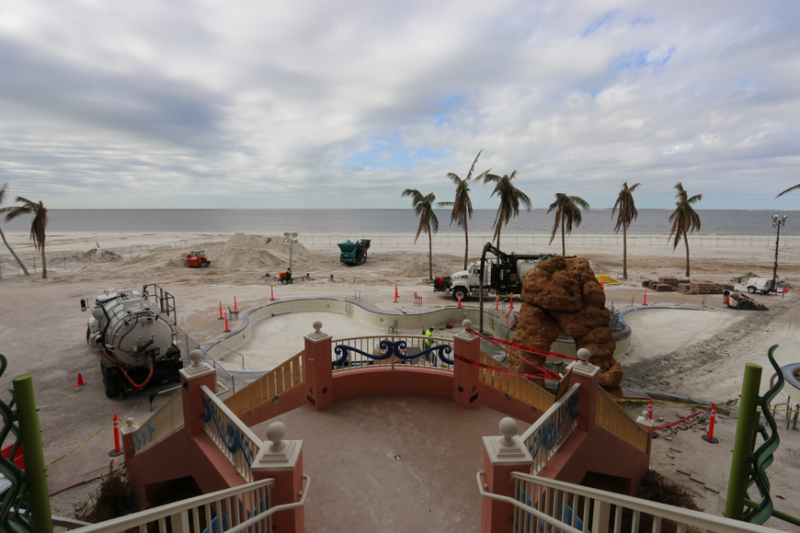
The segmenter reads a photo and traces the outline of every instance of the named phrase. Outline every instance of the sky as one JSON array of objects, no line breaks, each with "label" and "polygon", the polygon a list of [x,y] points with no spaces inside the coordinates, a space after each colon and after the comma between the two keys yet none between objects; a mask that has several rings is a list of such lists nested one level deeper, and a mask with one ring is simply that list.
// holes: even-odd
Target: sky
[{"label": "sky", "polygon": [[[582,197],[594,207],[612,207],[623,182],[642,184],[635,197],[638,208],[671,208],[677,181],[692,195],[704,195],[698,209],[799,209],[800,190],[775,200],[777,194],[800,181],[800,1],[521,1],[505,0],[224,2],[220,1],[14,0],[4,2],[0,31],[0,183],[9,182],[9,193],[43,201],[49,208],[410,208],[401,192],[408,187],[450,202],[455,194],[448,172],[465,179],[478,152],[482,151],[474,173],[517,174],[516,184],[539,207],[547,207],[558,192]],[[470,192],[475,208],[497,208],[491,185],[473,184]]]}]

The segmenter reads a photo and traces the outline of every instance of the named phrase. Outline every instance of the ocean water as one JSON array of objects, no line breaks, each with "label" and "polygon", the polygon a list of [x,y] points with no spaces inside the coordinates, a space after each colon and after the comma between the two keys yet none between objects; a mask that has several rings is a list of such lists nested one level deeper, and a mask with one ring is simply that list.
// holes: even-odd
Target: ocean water
[{"label": "ocean water", "polygon": [[[277,209],[250,210],[246,209],[174,209],[136,209],[60,210],[48,210],[49,217],[48,234],[71,233],[233,233],[280,234],[290,231],[305,235],[366,235],[411,234],[416,232],[418,221],[412,209],[323,209],[319,210]],[[772,236],[777,231],[771,226],[773,211],[757,210],[697,210],[702,222],[701,235],[725,235]],[[534,209],[529,213],[523,212],[502,229],[504,235],[543,235],[552,232],[553,216],[542,209]],[[668,235],[671,227],[669,220],[671,209],[640,209],[638,218],[629,229],[630,235]],[[587,234],[600,235],[613,233],[614,222],[610,208],[584,211],[582,226],[573,229],[573,235]],[[470,234],[490,234],[496,210],[476,210],[469,222]],[[463,229],[450,224],[450,210],[436,210],[440,235],[463,234]],[[800,236],[800,211],[781,211],[780,215],[789,215],[786,226],[781,229],[781,235]],[[7,232],[28,232],[30,219],[24,217],[9,223],[3,222],[1,228]]]}]

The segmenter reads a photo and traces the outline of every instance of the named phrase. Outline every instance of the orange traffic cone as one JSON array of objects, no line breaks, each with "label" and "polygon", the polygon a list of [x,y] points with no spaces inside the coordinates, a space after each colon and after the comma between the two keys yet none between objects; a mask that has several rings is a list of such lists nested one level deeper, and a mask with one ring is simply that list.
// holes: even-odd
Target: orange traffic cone
[{"label": "orange traffic cone", "polygon": [[457,306],[459,308],[461,308],[462,307],[461,302],[462,298],[461,297],[461,293],[459,293],[458,301]]},{"label": "orange traffic cone", "polygon": [[77,381],[75,385],[76,387],[80,387],[86,384],[86,383],[83,379],[81,373],[79,372],[78,374]]},{"label": "orange traffic cone", "polygon": [[395,285],[395,289],[394,302],[397,303],[398,299],[398,288],[396,283]]}]

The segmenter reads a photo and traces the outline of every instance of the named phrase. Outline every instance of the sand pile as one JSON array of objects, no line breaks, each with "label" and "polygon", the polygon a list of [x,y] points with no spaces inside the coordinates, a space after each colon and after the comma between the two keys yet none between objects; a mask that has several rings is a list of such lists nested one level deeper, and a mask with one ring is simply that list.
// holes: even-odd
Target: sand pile
[{"label": "sand pile", "polygon": [[92,249],[85,252],[75,252],[68,254],[52,255],[51,253],[48,258],[48,262],[59,262],[63,261],[72,262],[92,262],[96,263],[101,262],[103,263],[108,262],[117,261],[122,258],[120,255],[108,250],[96,249]]},{"label": "sand pile", "polygon": [[[406,257],[402,263],[402,267],[395,270],[394,274],[399,276],[412,278],[417,277],[421,277],[428,278],[429,274],[429,259],[427,253],[423,256],[416,256]],[[434,256],[432,264],[434,277],[443,275],[445,271],[449,272],[453,272],[453,266],[452,261],[441,260]]]},{"label": "sand pile", "polygon": [[251,270],[259,270],[284,264],[285,262],[266,250],[253,249],[249,250],[242,248],[226,248],[217,251],[209,257],[212,266],[226,270],[238,269]]},{"label": "sand pile", "polygon": [[[242,233],[237,233],[223,244],[227,248],[242,248],[248,250],[267,250],[288,255],[290,250],[290,245],[284,241],[284,237],[276,236],[249,235]],[[309,250],[303,245],[299,243],[295,243],[292,247],[292,253],[296,256],[304,256],[310,254]]]}]

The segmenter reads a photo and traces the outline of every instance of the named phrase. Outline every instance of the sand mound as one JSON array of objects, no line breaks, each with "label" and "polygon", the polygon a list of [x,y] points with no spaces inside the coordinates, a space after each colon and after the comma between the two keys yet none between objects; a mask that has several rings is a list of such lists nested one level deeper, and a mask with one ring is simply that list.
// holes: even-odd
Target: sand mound
[{"label": "sand mound", "polygon": [[[243,248],[247,250],[269,250],[280,253],[289,254],[290,247],[288,243],[284,242],[284,237],[276,236],[249,235],[242,233],[237,233],[223,244],[227,248]],[[297,243],[292,246],[292,253],[296,256],[304,256],[310,254],[309,250],[302,244]]]},{"label": "sand mound", "polygon": [[227,270],[235,269],[256,270],[262,270],[266,268],[281,265],[285,262],[266,250],[253,249],[249,250],[242,248],[226,248],[210,256],[211,266]]},{"label": "sand mound", "polygon": [[[394,274],[403,277],[422,277],[427,278],[429,274],[429,264],[428,255],[423,256],[410,257],[401,268],[394,271]],[[452,271],[452,266],[450,262],[440,260],[435,257],[433,259],[433,276],[440,276],[446,271]]]},{"label": "sand mound", "polygon": [[85,252],[74,252],[69,254],[51,255],[47,258],[50,263],[64,261],[71,262],[84,262],[103,263],[121,260],[121,256],[111,251],[99,249],[92,249]]}]

